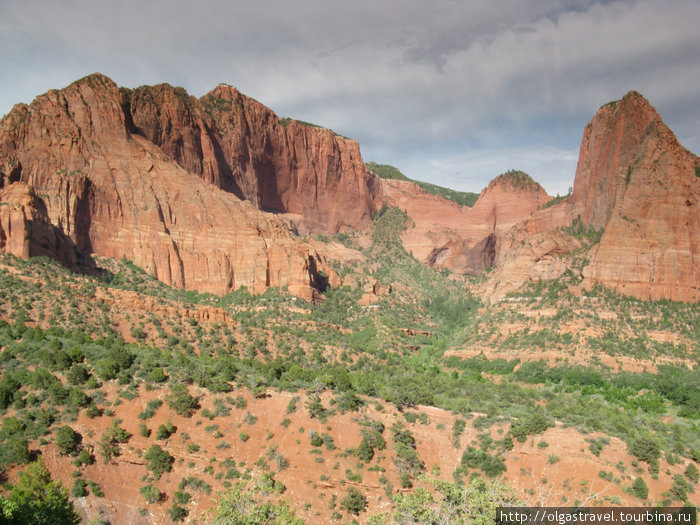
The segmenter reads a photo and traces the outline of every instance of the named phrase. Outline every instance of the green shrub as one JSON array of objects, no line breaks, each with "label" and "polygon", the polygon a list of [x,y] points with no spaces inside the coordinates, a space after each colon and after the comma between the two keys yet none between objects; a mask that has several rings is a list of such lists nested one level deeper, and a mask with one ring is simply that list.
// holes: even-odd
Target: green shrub
[{"label": "green shrub", "polygon": [[303,521],[295,516],[295,512],[286,501],[276,503],[269,501],[259,502],[274,492],[280,492],[285,488],[269,477],[266,480],[264,476],[258,483],[245,482],[238,485],[220,498],[212,525],[233,525],[241,522],[243,515],[246,525],[303,525]]},{"label": "green shrub", "polygon": [[357,489],[353,487],[349,487],[346,496],[341,500],[340,504],[341,508],[355,515],[358,515],[366,510],[368,503],[367,498]]},{"label": "green shrub", "polygon": [[453,425],[453,446],[458,449],[459,445],[459,439],[461,435],[466,427],[466,421],[462,419],[456,419]]},{"label": "green shrub", "polygon": [[110,461],[114,456],[118,456],[120,452],[119,444],[125,443],[131,438],[131,434],[127,431],[119,426],[122,420],[116,419],[112,423],[107,429],[101,438],[99,446],[101,454],[106,462]]},{"label": "green shrub", "polygon": [[163,440],[168,439],[176,430],[176,428],[169,420],[166,425],[160,424],[156,432],[156,439]]},{"label": "green shrub", "polygon": [[683,502],[687,501],[689,492],[693,492],[694,490],[691,484],[680,474],[676,474],[674,477],[674,482],[669,491],[669,493],[673,499],[679,501]]},{"label": "green shrub", "polygon": [[[415,440],[410,432],[397,422],[392,427],[392,431],[394,444],[394,448],[396,455],[395,462],[400,475],[404,475],[402,479],[409,477],[415,477],[425,470],[425,465],[422,460],[418,457]],[[407,484],[401,483],[405,486]]]},{"label": "green shrub", "polygon": [[89,452],[85,449],[84,449],[79,452],[77,459],[81,465],[91,465],[93,464],[95,460],[94,456]]},{"label": "green shrub", "polygon": [[69,426],[62,426],[57,432],[55,442],[60,454],[67,455],[75,453],[81,441],[81,436]]},{"label": "green shrub", "polygon": [[145,424],[141,423],[139,426],[139,431],[141,436],[146,438],[150,437],[151,433],[151,431]]},{"label": "green shrub", "polygon": [[0,520],[4,523],[18,524],[41,523],[56,525],[77,525],[80,521],[80,517],[76,512],[65,488],[59,481],[52,481],[49,473],[42,462],[38,461],[31,464],[20,475],[17,483],[12,486],[9,493],[6,497],[0,496]]},{"label": "green shrub", "polygon": [[197,399],[189,394],[189,392],[186,386],[179,384],[171,386],[171,394],[166,399],[167,404],[179,415],[186,417],[191,417],[195,411],[200,407]]},{"label": "green shrub", "polygon": [[149,374],[150,380],[157,383],[161,383],[167,381],[168,377],[160,366],[152,369],[151,373]]},{"label": "green shrub", "polygon": [[604,446],[609,444],[610,442],[609,438],[604,437],[596,439],[592,439],[586,440],[590,442],[589,448],[592,453],[597,457],[599,457],[602,450],[603,450]]},{"label": "green shrub", "polygon": [[176,491],[174,495],[175,499],[176,502],[182,505],[186,505],[190,501],[191,497],[191,494],[187,492],[183,491]]},{"label": "green shrub", "polygon": [[539,434],[545,431],[548,427],[548,422],[546,417],[542,411],[536,411],[523,421],[520,420],[515,422],[511,425],[510,434],[520,442],[525,442],[528,435]]},{"label": "green shrub", "polygon": [[71,496],[76,498],[83,497],[87,496],[87,484],[85,480],[81,478],[76,478],[73,483],[71,490]]},{"label": "green shrub", "polygon": [[367,439],[368,438],[363,437],[359,446],[356,451],[357,457],[362,461],[366,463],[370,462],[374,456],[374,450]]},{"label": "green shrub", "polygon": [[97,497],[104,497],[104,494],[98,484],[93,481],[88,481],[88,484],[93,494]]},{"label": "green shrub", "polygon": [[89,378],[89,374],[85,366],[78,364],[74,364],[65,376],[69,384],[74,385],[81,385],[85,383]]},{"label": "green shrub", "polygon": [[139,413],[138,417],[141,419],[148,419],[154,416],[156,411],[163,403],[160,399],[155,399],[148,402],[146,408],[143,412]]},{"label": "green shrub", "polygon": [[147,469],[151,471],[156,479],[160,479],[163,473],[171,471],[174,460],[174,457],[164,450],[158,445],[153,445],[149,448],[144,457],[147,463],[146,465]]},{"label": "green shrub", "polygon": [[178,505],[174,501],[171,507],[168,512],[170,519],[174,522],[179,522],[183,521],[187,517],[189,513],[187,509],[183,507]]},{"label": "green shrub", "polygon": [[463,453],[461,461],[462,465],[475,469],[481,469],[488,477],[495,477],[506,471],[506,466],[500,457],[491,457],[485,449],[477,449],[470,446]]},{"label": "green shrub", "polygon": [[327,413],[323,406],[319,394],[314,394],[308,398],[306,402],[306,407],[309,413],[309,416],[313,419],[324,419]]},{"label": "green shrub", "polygon": [[643,479],[638,477],[635,480],[632,485],[631,491],[633,495],[643,500],[647,499],[649,492],[648,486]]},{"label": "green shrub", "polygon": [[365,423],[362,424],[366,426],[361,431],[363,437],[372,448],[379,450],[384,450],[386,447],[386,442],[383,437],[383,433],[385,429],[384,424],[379,421],[369,420]]},{"label": "green shrub", "polygon": [[661,451],[659,445],[653,438],[646,436],[641,436],[633,441],[629,451],[641,460],[651,464],[655,461],[658,461],[661,455]]},{"label": "green shrub", "polygon": [[321,436],[323,442],[328,450],[335,450],[336,446],[333,439],[330,435],[326,433],[322,433]]},{"label": "green shrub", "polygon": [[407,422],[411,423],[415,423],[418,419],[418,414],[414,412],[404,412],[404,418]]}]

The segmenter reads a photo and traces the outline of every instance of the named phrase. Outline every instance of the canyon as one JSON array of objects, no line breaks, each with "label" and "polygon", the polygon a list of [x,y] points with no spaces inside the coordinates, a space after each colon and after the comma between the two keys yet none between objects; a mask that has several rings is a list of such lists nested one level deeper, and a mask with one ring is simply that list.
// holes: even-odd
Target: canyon
[{"label": "canyon", "polygon": [[0,189],[4,206],[0,211],[0,250],[19,256],[50,255],[76,270],[91,271],[91,255],[128,258],[168,285],[222,295],[244,286],[258,293],[275,285],[307,300],[321,300],[325,288],[342,284],[321,246],[309,236],[363,230],[382,205],[400,207],[414,222],[400,237],[406,250],[427,266],[477,276],[493,269],[481,291],[495,301],[528,281],[557,278],[570,267],[563,259],[581,244],[564,230],[575,225],[579,231],[603,231],[600,241],[591,248],[583,275],[587,289],[597,284],[643,299],[700,300],[699,228],[700,158],[683,148],[646,99],[635,92],[602,107],[585,128],[572,194],[556,202],[525,173],[513,171],[494,178],[471,208],[428,193],[411,181],[382,179],[365,167],[358,143],[326,129],[275,115],[273,111],[229,86],[221,85],[199,99],[167,84],[125,90],[103,75],[95,74],[41,96],[29,105],[17,105],[0,123]]},{"label": "canyon", "polygon": [[295,515],[309,523],[427,522],[426,515],[466,519],[469,512],[498,504],[639,506],[695,503],[700,460],[697,320],[700,159],[681,146],[649,102],[635,91],[600,108],[584,131],[572,193],[553,198],[527,174],[514,169],[498,176],[470,200],[364,161],[357,142],[308,123],[282,117],[230,86],[220,85],[199,99],[167,84],[127,89],[96,73],[16,107],[0,121],[0,461],[8,483],[19,484],[27,462],[40,459],[52,478],[71,488],[69,502],[84,521],[120,523],[223,522],[233,506],[250,516]]}]

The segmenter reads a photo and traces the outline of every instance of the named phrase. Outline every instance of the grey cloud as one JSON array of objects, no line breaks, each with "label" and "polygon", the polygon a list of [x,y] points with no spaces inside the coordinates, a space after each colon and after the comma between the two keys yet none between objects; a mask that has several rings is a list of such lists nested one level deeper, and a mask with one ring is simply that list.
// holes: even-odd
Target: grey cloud
[{"label": "grey cloud", "polygon": [[289,2],[278,0],[255,2],[204,0],[196,4],[179,0],[165,2],[78,0],[58,3],[45,0],[7,0],[0,4],[0,113],[6,113],[14,102],[27,101],[47,89],[60,87],[85,74],[99,70],[126,87],[162,82],[181,85],[199,97],[220,82],[230,83],[284,115],[316,122],[359,140],[366,158],[395,164],[415,178],[447,180],[456,187],[478,191],[496,174],[490,170],[529,166],[553,193],[570,184],[576,162],[562,161],[559,152],[576,152],[583,127],[599,106],[635,88],[647,96],[689,149],[700,150],[696,123],[700,114],[700,34],[696,29],[700,6],[696,0],[623,0],[599,2],[588,0],[489,0],[425,2],[421,0]]}]

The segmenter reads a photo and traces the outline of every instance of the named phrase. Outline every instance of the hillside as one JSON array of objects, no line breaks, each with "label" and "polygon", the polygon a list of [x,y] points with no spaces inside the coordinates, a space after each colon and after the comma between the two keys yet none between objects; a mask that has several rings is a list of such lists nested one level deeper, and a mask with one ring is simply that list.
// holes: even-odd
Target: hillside
[{"label": "hillside", "polygon": [[[694,419],[700,415],[696,373],[685,367],[700,358],[700,339],[693,305],[633,301],[604,291],[581,298],[567,293],[563,283],[535,287],[490,308],[463,290],[464,285],[417,263],[397,242],[396,233],[407,225],[404,214],[389,208],[374,222],[371,246],[360,248],[360,238],[343,234],[336,240],[358,249],[365,262],[337,267],[342,276],[357,285],[328,292],[324,304],[304,304],[274,288],[257,297],[241,291],[221,298],[171,289],[124,261],[98,259],[104,272],[101,278],[73,274],[45,258],[24,262],[7,256],[2,260],[3,323],[3,460],[8,466],[24,458],[16,450],[39,451],[50,471],[70,487],[87,482],[87,496],[74,500],[88,517],[101,515],[115,523],[160,523],[167,515],[205,522],[220,493],[241,480],[259,484],[258,500],[288,501],[305,523],[342,521],[355,517],[347,496],[357,489],[362,524],[372,515],[396,512],[407,493],[435,479],[449,482],[477,475],[504,480],[497,494],[533,504],[593,501],[636,505],[696,498],[685,472],[700,450]],[[86,465],[57,451],[57,431],[67,425],[79,434]],[[159,476],[145,454],[156,445],[173,457]],[[629,491],[639,477],[650,493],[642,500]],[[108,447],[113,425],[126,431],[129,437]],[[654,445],[651,457],[637,450],[647,440]],[[374,295],[374,279],[392,291]],[[363,292],[375,296],[370,306],[360,306]],[[265,488],[265,479],[282,483]]]},{"label": "hillside", "polygon": [[425,265],[437,269],[445,269],[460,275],[479,275],[494,265],[497,245],[509,229],[529,217],[537,210],[548,203],[551,199],[544,189],[525,173],[513,170],[497,176],[482,191],[473,207],[462,206],[448,199],[427,192],[413,182],[395,179],[384,179],[380,181],[380,202],[385,205],[398,207],[408,215],[413,223],[400,235],[404,248]]}]

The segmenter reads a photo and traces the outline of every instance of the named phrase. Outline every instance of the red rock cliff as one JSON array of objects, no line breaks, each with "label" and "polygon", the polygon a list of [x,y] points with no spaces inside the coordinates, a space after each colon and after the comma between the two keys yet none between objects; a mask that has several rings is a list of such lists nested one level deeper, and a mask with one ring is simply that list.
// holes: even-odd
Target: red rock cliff
[{"label": "red rock cliff", "polygon": [[182,88],[161,85],[123,91],[134,132],[146,137],[183,168],[226,191],[231,192],[266,211],[295,214],[301,217],[302,226],[313,231],[332,233],[344,230],[361,228],[368,224],[373,210],[373,199],[377,190],[375,179],[365,168],[357,142],[340,136],[327,129],[304,124],[290,119],[280,119],[268,108],[229,86],[220,85],[199,100],[189,96]]},{"label": "red rock cliff", "polygon": [[[563,239],[559,229],[580,220],[582,227],[604,231],[600,243],[590,252],[590,263],[583,271],[587,287],[599,283],[623,293],[644,299],[667,299],[696,302],[700,299],[700,178],[696,174],[700,159],[680,145],[676,138],[647,100],[637,92],[630,92],[619,101],[607,104],[601,108],[584,130],[575,180],[573,194],[562,202],[538,211],[517,226],[509,236],[519,242],[505,242],[500,245],[496,257],[497,266],[510,269],[501,281],[497,271],[489,286],[496,299],[528,280],[556,277],[567,268],[560,256],[572,243]],[[534,271],[534,265],[552,259],[545,272]]]},{"label": "red rock cliff", "polygon": [[[19,245],[31,245],[21,255],[34,255],[29,231],[41,231],[34,225],[45,222],[71,242],[79,253],[129,258],[167,284],[221,294],[244,285],[260,291],[269,286],[288,286],[291,292],[312,300],[334,275],[318,252],[295,236],[287,223],[273,214],[261,212],[250,202],[243,201],[226,187],[221,170],[217,170],[216,144],[206,140],[207,122],[184,107],[163,105],[161,111],[181,111],[191,125],[175,130],[166,126],[144,139],[130,111],[131,96],[103,75],[91,75],[59,91],[51,91],[37,98],[31,105],[18,105],[0,121],[0,185],[4,186],[2,197],[15,204],[1,218],[4,251],[16,253]],[[8,232],[7,224],[18,224],[20,213],[26,227]],[[59,246],[48,246],[49,251],[60,252]],[[210,147],[214,156],[204,155]],[[189,99],[175,95],[186,104]]]},{"label": "red rock cliff", "polygon": [[386,203],[404,209],[414,222],[414,226],[403,234],[402,239],[405,249],[423,262],[434,268],[447,268],[460,274],[478,274],[493,265],[497,240],[505,231],[528,216],[539,207],[551,199],[542,187],[522,172],[509,172],[494,179],[481,193],[473,208],[462,207],[455,203],[428,193],[412,182],[396,180],[382,180],[382,198]]},{"label": "red rock cliff", "polygon": [[636,92],[630,92],[622,100],[602,107],[584,131],[572,202],[573,211],[588,227],[605,229],[600,244],[593,250],[590,264],[583,272],[589,284],[600,283],[624,293],[645,299],[668,299],[697,302],[700,298],[700,180],[695,170],[700,164],[700,159],[681,146],[674,135],[648,101]]}]

